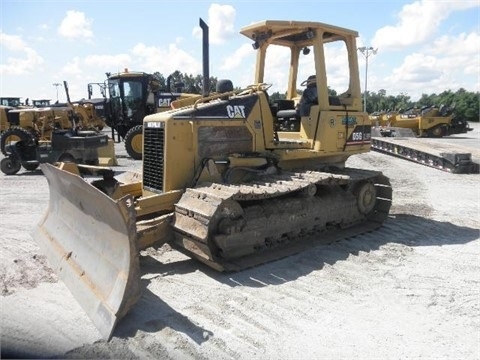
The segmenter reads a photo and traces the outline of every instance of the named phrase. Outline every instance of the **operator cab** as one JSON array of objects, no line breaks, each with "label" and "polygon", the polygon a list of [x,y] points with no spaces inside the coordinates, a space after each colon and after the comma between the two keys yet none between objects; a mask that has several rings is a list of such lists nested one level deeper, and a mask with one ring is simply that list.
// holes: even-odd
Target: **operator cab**
[{"label": "operator cab", "polygon": [[[345,113],[362,110],[356,47],[356,31],[316,22],[265,21],[242,28],[241,33],[253,41],[252,46],[257,52],[255,84],[271,83],[269,98],[276,131],[273,135],[274,145],[283,139],[299,142],[307,142],[311,147],[316,135],[321,115],[330,112],[341,112]],[[286,72],[290,75],[285,83],[281,80]]]}]

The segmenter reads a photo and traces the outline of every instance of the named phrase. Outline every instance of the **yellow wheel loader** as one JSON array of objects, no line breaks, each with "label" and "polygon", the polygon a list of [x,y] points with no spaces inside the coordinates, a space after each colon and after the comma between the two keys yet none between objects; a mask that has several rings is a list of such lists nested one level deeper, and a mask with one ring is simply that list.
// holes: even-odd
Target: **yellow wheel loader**
[{"label": "yellow wheel loader", "polygon": [[143,118],[148,115],[163,111],[170,110],[173,101],[192,97],[198,98],[199,94],[192,94],[176,92],[171,92],[170,82],[171,76],[167,80],[167,91],[160,91],[160,85],[153,75],[143,72],[125,70],[115,74],[107,73],[107,80],[103,83],[92,83],[88,84],[88,90],[89,98],[91,98],[93,91],[93,85],[99,85],[104,98],[106,123],[112,130],[112,139],[115,139],[115,131],[119,142],[122,138],[125,144],[125,148],[129,156],[136,160],[142,160],[143,132]]},{"label": "yellow wheel loader", "polygon": [[[388,215],[393,194],[389,180],[380,172],[345,167],[345,162],[352,155],[368,152],[370,148],[371,125],[367,113],[363,112],[357,58],[356,31],[316,22],[284,21],[264,21],[245,27],[240,31],[252,42],[257,58],[254,84],[236,92],[230,80],[220,81],[215,95],[208,94],[208,27],[200,18],[200,25],[204,31],[204,90],[201,99],[180,102],[184,105],[172,110],[146,116],[143,122],[143,166],[141,174],[125,173],[115,177],[112,170],[89,168],[98,175],[90,182],[69,165],[40,165],[49,183],[50,197],[48,209],[34,232],[34,236],[55,270],[104,336],[110,338],[116,323],[135,303],[140,295],[139,251],[148,247],[160,247],[165,243],[220,271],[237,271],[297,253],[309,246],[363,233],[380,227]],[[273,103],[269,101],[267,80],[271,69],[266,65],[272,56],[277,60],[283,58],[288,80],[285,85],[286,99]],[[309,76],[311,81],[309,101],[297,93],[297,85]],[[277,123],[287,120],[299,122],[294,131],[278,131]],[[346,64],[341,79],[334,76],[340,64]],[[329,96],[328,87],[337,88],[339,96]]]}]

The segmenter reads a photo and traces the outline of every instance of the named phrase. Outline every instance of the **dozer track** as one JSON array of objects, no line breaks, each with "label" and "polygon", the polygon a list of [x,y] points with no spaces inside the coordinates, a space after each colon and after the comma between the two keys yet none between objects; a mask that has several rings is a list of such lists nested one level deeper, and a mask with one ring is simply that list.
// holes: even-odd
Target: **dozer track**
[{"label": "dozer track", "polygon": [[371,231],[379,227],[388,216],[392,198],[392,190],[388,178],[377,172],[349,168],[337,173],[331,173],[311,171],[301,172],[287,172],[252,183],[237,185],[209,184],[186,190],[176,207],[173,225],[175,232],[174,247],[218,270],[236,271],[287,256],[299,252],[312,243],[325,243]]}]

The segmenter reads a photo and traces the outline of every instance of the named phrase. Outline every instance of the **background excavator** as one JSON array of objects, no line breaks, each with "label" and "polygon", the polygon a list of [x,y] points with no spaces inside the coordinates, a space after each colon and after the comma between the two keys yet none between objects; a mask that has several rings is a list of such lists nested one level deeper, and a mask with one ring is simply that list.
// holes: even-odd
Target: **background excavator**
[{"label": "background excavator", "polygon": [[[357,58],[356,31],[316,22],[282,21],[264,21],[244,27],[241,31],[253,44],[256,54],[256,69],[253,85],[235,91],[231,80],[218,81],[216,94],[208,93],[208,27],[200,18],[200,25],[203,30],[203,93],[201,98],[181,100],[171,110],[146,116],[143,121],[143,173],[124,173],[117,176],[111,170],[90,168],[96,175],[89,179],[79,176],[78,167],[67,164],[40,166],[48,180],[50,192],[49,206],[33,235],[54,268],[105,338],[110,338],[117,321],[128,312],[140,296],[139,250],[149,247],[159,247],[166,243],[219,271],[236,271],[297,253],[316,243],[328,242],[370,231],[380,227],[389,214],[392,192],[389,180],[380,172],[346,167],[345,162],[350,156],[370,151],[371,125],[367,113],[363,112]],[[284,64],[288,77],[285,100],[270,103],[266,81],[271,75],[267,64],[270,57],[278,57],[285,54]],[[297,84],[311,75],[313,96],[309,102],[297,93]],[[287,120],[299,124],[286,131],[279,130],[278,124]],[[338,96],[329,96],[329,87],[339,88]]]}]

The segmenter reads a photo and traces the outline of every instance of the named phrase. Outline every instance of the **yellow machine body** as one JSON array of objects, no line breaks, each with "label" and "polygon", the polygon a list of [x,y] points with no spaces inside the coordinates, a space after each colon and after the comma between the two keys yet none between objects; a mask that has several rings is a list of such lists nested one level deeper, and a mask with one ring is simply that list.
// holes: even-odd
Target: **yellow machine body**
[{"label": "yellow machine body", "polygon": [[[220,91],[211,95],[205,92],[200,98],[180,99],[171,110],[146,116],[143,122],[143,172],[114,178],[112,172],[97,170],[104,177],[88,183],[72,169],[41,165],[50,186],[50,206],[33,234],[58,273],[105,337],[110,337],[117,320],[124,315],[140,295],[138,258],[140,249],[166,243],[220,271],[239,270],[301,251],[314,233],[319,243],[370,231],[380,226],[389,214],[392,192],[388,179],[379,172],[344,167],[348,157],[370,151],[371,121],[362,108],[355,31],[317,22],[263,21],[241,29],[241,33],[252,41],[257,57],[253,84],[236,92],[230,81],[224,80]],[[287,94],[284,99],[271,102],[269,92],[269,59],[276,59],[283,53],[288,80],[280,92]],[[334,75],[342,64],[342,83]],[[341,85],[337,96],[329,91]],[[307,76],[306,89],[300,89]]]}]

